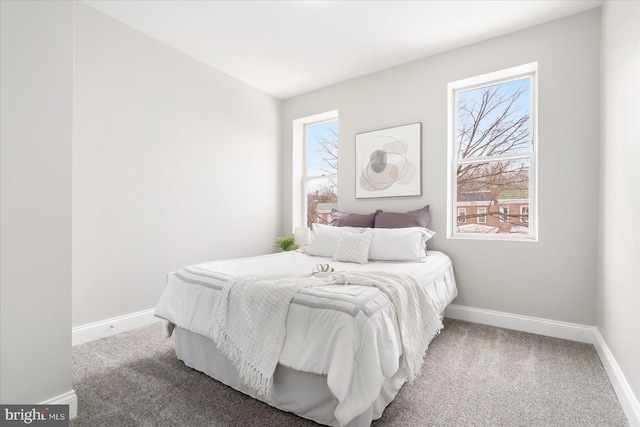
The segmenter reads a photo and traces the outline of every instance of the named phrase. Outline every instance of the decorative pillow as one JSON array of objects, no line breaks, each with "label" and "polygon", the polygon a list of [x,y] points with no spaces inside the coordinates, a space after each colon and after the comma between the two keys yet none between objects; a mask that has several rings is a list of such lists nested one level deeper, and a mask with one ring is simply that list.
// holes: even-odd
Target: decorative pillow
[{"label": "decorative pillow", "polygon": [[328,225],[312,223],[311,243],[303,250],[306,254],[310,255],[328,257],[333,257],[336,251],[339,242],[343,232],[358,233],[365,231],[361,228],[347,227],[336,227]]},{"label": "decorative pillow", "polygon": [[370,231],[366,231],[362,233],[358,233],[344,232],[341,237],[336,250],[333,260],[335,261],[352,262],[362,264],[366,264],[368,261],[368,256],[370,247],[373,237],[373,233]]},{"label": "decorative pillow", "polygon": [[370,228],[374,227],[374,222],[377,212],[369,214],[358,214],[343,212],[332,208],[331,215],[331,220],[330,225],[340,227],[348,226],[355,227],[361,227]]},{"label": "decorative pillow", "polygon": [[418,227],[410,227],[408,228],[396,228],[392,229],[376,228],[372,229],[373,237],[369,251],[369,259],[383,261],[420,261],[425,259],[425,248],[426,242],[436,233],[426,228]]},{"label": "decorative pillow", "polygon": [[427,205],[421,209],[416,210],[404,213],[399,213],[378,211],[374,223],[375,228],[394,228],[417,227],[422,227],[426,228],[428,226],[429,218],[429,205]]}]

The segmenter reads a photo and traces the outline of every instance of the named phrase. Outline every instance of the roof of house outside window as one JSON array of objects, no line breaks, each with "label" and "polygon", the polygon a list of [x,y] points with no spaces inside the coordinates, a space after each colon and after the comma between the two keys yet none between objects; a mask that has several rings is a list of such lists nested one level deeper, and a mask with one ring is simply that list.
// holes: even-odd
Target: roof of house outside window
[{"label": "roof of house outside window", "polygon": [[[491,191],[475,191],[477,192],[462,193],[458,193],[457,198],[457,202],[491,202],[492,198]],[[525,199],[529,199],[529,193],[528,189],[506,189],[501,192],[497,199],[502,200]]]},{"label": "roof of house outside window", "polygon": [[458,193],[457,198],[457,202],[490,202],[492,199],[490,191],[478,191],[480,192]]},{"label": "roof of house outside window", "polygon": [[337,203],[333,202],[323,202],[317,204],[316,209],[318,211],[329,211],[332,209],[337,209],[338,207]]},{"label": "roof of house outside window", "polygon": [[528,189],[506,189],[508,190],[503,190],[498,198],[499,199],[528,199],[529,197],[529,193]]}]

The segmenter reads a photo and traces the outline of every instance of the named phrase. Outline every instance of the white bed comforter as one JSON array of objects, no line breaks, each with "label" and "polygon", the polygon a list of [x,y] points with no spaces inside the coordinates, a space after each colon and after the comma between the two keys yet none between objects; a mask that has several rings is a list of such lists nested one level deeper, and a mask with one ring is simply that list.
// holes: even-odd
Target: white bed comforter
[{"label": "white bed comforter", "polygon": [[[280,364],[301,371],[327,375],[327,385],[338,401],[335,417],[342,426],[369,408],[375,400],[385,379],[397,373],[402,352],[402,343],[394,309],[387,296],[374,287],[329,285],[316,288],[308,288],[298,292],[292,301],[287,315],[286,336],[279,359]],[[169,274],[167,285],[156,308],[156,315],[180,327],[205,336],[212,336],[208,325],[214,306],[224,287],[233,277],[246,274],[307,274],[319,263],[329,262],[337,271],[365,271],[380,270],[406,273],[415,278],[427,292],[427,299],[439,314],[457,294],[450,259],[440,252],[431,252],[424,263],[373,263],[362,265],[341,263],[296,252],[290,252],[257,257],[203,263]]]},{"label": "white bed comforter", "polygon": [[[228,281],[224,286],[214,308],[209,325],[210,331],[208,335],[215,342],[218,349],[229,358],[237,369],[239,375],[247,385],[266,398],[270,398],[273,381],[273,377],[286,335],[286,323],[289,307],[294,296],[300,289],[338,283],[338,273],[327,276],[323,275],[309,275],[243,275]],[[205,280],[210,277],[202,276]]]}]

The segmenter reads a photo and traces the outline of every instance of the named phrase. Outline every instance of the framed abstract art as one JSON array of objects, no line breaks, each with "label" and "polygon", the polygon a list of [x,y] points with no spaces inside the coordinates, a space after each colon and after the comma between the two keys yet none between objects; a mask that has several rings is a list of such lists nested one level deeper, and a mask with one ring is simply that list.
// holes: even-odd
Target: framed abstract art
[{"label": "framed abstract art", "polygon": [[366,198],[412,196],[417,196],[421,194],[421,123],[415,123],[356,134],[355,138],[356,154],[356,198]]}]

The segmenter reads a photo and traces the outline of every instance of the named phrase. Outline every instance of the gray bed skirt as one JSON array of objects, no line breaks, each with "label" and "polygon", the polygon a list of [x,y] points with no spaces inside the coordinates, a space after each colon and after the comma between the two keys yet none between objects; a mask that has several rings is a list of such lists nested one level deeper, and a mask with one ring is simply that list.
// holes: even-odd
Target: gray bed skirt
[{"label": "gray bed skirt", "polygon": [[[199,334],[177,327],[174,331],[176,356],[188,366],[202,372],[223,383],[243,393],[253,397],[281,410],[294,413],[301,417],[326,425],[339,426],[334,414],[338,402],[328,388],[326,375],[301,372],[281,365],[277,366],[274,376],[273,391],[269,399],[257,395],[255,391],[244,384],[230,360],[219,351],[212,340]],[[406,377],[404,372],[400,371],[386,380],[376,400],[370,408],[343,427],[361,427],[370,426],[372,420],[379,418],[386,407],[394,398],[404,383]]]}]

